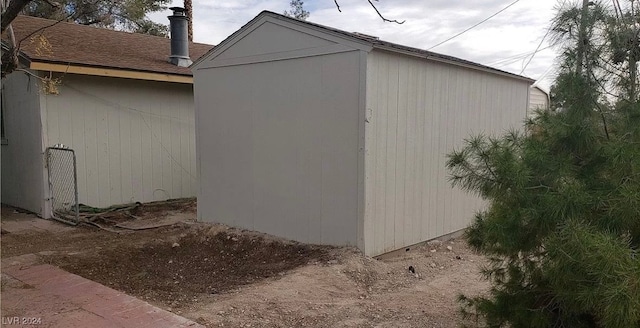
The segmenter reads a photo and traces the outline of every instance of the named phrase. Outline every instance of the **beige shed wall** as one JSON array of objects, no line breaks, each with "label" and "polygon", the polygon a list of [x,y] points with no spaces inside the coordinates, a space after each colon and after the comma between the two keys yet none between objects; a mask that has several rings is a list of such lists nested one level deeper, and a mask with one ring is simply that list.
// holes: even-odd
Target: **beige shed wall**
[{"label": "beige shed wall", "polygon": [[80,203],[101,207],[138,201],[145,202],[195,196],[197,189],[197,179],[195,157],[195,139],[194,106],[192,85],[185,84],[77,75],[62,76],[62,84],[59,88],[59,95],[45,95],[42,106],[47,118],[47,147],[61,143],[75,150],[77,158],[79,197]]},{"label": "beige shed wall", "polygon": [[40,108],[38,79],[21,72],[14,72],[2,80],[3,95],[4,125],[7,144],[1,146],[1,199],[2,203],[28,210],[40,215],[44,215],[44,164],[42,132],[42,118]]},{"label": "beige shed wall", "polygon": [[365,141],[365,204],[364,227],[365,254],[377,255],[447,234],[464,228],[469,224],[474,212],[482,207],[482,200],[451,187],[445,167],[446,155],[463,144],[464,139],[481,132],[499,134],[510,128],[520,126],[526,115],[529,83],[471,69],[375,50],[367,57],[367,78]]},{"label": "beige shed wall", "polygon": [[359,113],[364,101],[361,97],[361,55],[358,50],[340,53],[250,64],[197,69],[194,73],[197,114],[197,143],[200,184],[198,208],[198,220],[221,223],[271,234],[303,242],[342,245],[357,245],[360,231],[358,216],[359,193],[358,178]]}]

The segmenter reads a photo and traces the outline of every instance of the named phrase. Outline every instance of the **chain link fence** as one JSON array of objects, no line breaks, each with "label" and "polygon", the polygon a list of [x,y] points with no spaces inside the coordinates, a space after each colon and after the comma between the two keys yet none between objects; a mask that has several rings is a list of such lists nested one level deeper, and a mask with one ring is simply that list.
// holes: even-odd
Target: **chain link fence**
[{"label": "chain link fence", "polygon": [[46,156],[49,180],[49,185],[51,193],[51,200],[53,215],[54,219],[76,226],[79,222],[78,189],[77,182],[76,159],[75,154],[73,150],[65,147],[56,145],[56,146],[47,148]]}]

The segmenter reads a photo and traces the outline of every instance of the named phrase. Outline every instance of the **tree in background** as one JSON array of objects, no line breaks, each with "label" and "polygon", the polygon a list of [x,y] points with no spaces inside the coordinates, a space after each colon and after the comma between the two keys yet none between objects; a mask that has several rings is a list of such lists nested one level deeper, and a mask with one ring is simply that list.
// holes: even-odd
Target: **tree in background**
[{"label": "tree in background", "polygon": [[192,0],[184,0],[183,3],[185,9],[188,17],[188,39],[189,41],[193,41],[193,9]]},{"label": "tree in background", "polygon": [[502,137],[475,136],[466,141],[465,147],[450,154],[447,161],[452,183],[487,200],[487,208],[477,214],[466,235],[470,246],[488,257],[490,262],[482,271],[492,284],[488,297],[462,297],[463,314],[479,319],[486,327],[640,327],[640,145],[640,104],[638,100],[637,62],[640,57],[639,41],[638,1],[633,1],[621,6],[617,0],[610,5],[585,1],[560,8],[551,29],[562,51],[559,74],[552,88],[552,111],[538,111],[536,117],[526,122],[524,133],[512,132]]},{"label": "tree in background", "polygon": [[22,13],[26,15],[61,21],[68,21],[86,25],[92,25],[107,28],[132,32],[149,34],[166,37],[168,33],[167,25],[154,22],[146,18],[147,14],[165,9],[170,0],[60,0],[55,2],[47,1],[31,1],[23,8]]},{"label": "tree in background", "polygon": [[310,12],[304,9],[304,2],[301,0],[291,0],[290,3],[291,10],[289,11],[284,11],[284,15],[290,17],[292,17],[301,20],[305,20],[309,17],[310,13]]},{"label": "tree in background", "polygon": [[8,49],[2,52],[2,78],[19,68],[18,56],[20,40],[15,40],[14,34],[10,24],[15,18],[20,13],[32,16],[56,20],[57,22],[66,21],[86,25],[92,25],[107,28],[166,37],[168,33],[167,25],[154,22],[145,16],[149,13],[165,9],[171,0],[62,0],[58,1],[48,0],[0,0],[2,34],[6,36]]}]

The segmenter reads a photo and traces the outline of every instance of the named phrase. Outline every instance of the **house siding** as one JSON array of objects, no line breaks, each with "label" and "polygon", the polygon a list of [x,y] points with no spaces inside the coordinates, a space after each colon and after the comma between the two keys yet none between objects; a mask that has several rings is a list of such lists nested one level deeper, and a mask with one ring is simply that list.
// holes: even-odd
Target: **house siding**
[{"label": "house siding", "polygon": [[59,87],[59,95],[44,95],[42,104],[47,118],[46,126],[47,146],[63,144],[74,150],[77,158],[79,198],[80,203],[100,207],[139,201],[145,202],[196,196],[197,178],[195,159],[195,130],[192,85],[68,74],[61,77],[62,83]]},{"label": "house siding", "polygon": [[378,255],[466,228],[475,211],[481,209],[483,204],[481,200],[450,185],[445,165],[447,153],[463,145],[463,140],[474,134],[501,134],[510,128],[519,127],[526,116],[529,83],[467,68],[444,64],[378,50],[369,53],[367,60],[367,80],[365,140],[365,203],[364,226],[365,254]]},{"label": "house siding", "polygon": [[42,119],[39,102],[39,87],[37,78],[21,72],[14,72],[2,80],[5,136],[8,141],[6,145],[1,146],[1,196],[2,203],[31,211],[40,215],[43,213],[44,191],[44,166],[42,124]]}]

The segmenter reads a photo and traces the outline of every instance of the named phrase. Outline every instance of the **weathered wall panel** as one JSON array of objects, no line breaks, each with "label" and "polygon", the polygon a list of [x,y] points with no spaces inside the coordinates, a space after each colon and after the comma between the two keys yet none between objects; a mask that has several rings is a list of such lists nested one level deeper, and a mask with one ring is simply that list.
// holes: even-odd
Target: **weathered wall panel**
[{"label": "weathered wall panel", "polygon": [[198,220],[218,222],[305,242],[344,245],[357,243],[358,175],[358,128],[360,72],[360,52],[354,51],[342,53],[244,65],[195,70],[195,92],[197,111],[197,150],[201,185],[198,197]]},{"label": "weathered wall panel", "polygon": [[451,188],[445,167],[446,155],[473,134],[482,133],[501,134],[510,128],[519,127],[525,118],[527,106],[528,83],[479,71],[381,51],[373,50],[367,58],[367,122],[365,126],[365,252],[370,255],[377,255],[465,228],[475,212],[483,206],[481,200],[458,189]]},{"label": "weathered wall panel", "polygon": [[195,157],[194,107],[192,86],[184,84],[72,75],[65,75],[59,88],[60,95],[45,95],[43,107],[46,111],[48,146],[63,143],[76,151],[78,165],[79,198],[81,203],[101,207],[138,201],[144,202],[184,197],[196,196],[197,180]]},{"label": "weathered wall panel", "polygon": [[1,145],[1,203],[22,208],[43,215],[44,193],[44,163],[42,133],[42,118],[39,103],[39,88],[37,79],[22,72],[14,72],[2,80],[3,95],[4,125],[7,144]]}]

